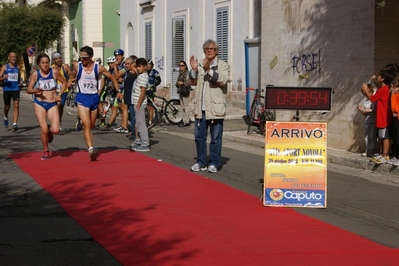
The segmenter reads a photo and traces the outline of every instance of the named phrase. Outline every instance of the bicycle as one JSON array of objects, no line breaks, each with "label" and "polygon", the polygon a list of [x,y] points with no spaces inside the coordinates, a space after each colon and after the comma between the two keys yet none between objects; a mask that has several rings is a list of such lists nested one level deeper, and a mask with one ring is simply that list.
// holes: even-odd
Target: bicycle
[{"label": "bicycle", "polygon": [[[162,118],[164,115],[166,119],[171,125],[176,125],[182,122],[183,118],[183,112],[181,109],[181,103],[179,99],[173,99],[167,100],[166,98],[153,94],[153,97],[161,100],[161,104],[159,104],[159,100],[155,102],[150,96],[146,95],[147,99],[147,107],[145,113],[147,128],[151,129],[157,125],[158,123],[162,123]],[[148,117],[150,112],[154,115],[151,119]],[[148,110],[153,110],[151,111]]]},{"label": "bicycle", "polygon": [[246,115],[245,120],[248,126],[247,133],[248,134],[249,134],[253,131],[250,130],[251,126],[257,126],[259,129],[261,135],[265,135],[265,127],[266,121],[274,121],[275,119],[275,110],[265,109],[264,101],[263,103],[262,101],[265,97],[260,94],[266,90],[262,89],[258,89],[248,88],[248,90],[255,90],[255,95],[251,105],[250,110],[248,115]]}]

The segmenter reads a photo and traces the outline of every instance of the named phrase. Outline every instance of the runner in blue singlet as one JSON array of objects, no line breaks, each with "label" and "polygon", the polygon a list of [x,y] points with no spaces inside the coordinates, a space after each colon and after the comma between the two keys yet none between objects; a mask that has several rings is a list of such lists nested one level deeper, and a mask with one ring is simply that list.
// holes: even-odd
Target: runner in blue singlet
[{"label": "runner in blue singlet", "polygon": [[[51,155],[49,148],[49,143],[51,143],[53,139],[53,134],[59,134],[60,127],[59,112],[58,107],[61,103],[61,96],[67,87],[67,80],[61,75],[59,71],[50,67],[50,57],[46,54],[43,53],[37,56],[36,63],[39,69],[33,72],[30,78],[27,90],[27,94],[33,94],[34,109],[37,120],[41,129],[41,139],[44,150],[44,153],[41,159],[46,160],[50,159]],[[60,82],[61,86],[59,95],[57,93],[57,82]],[[51,126],[47,124],[47,118],[50,122]]]},{"label": "runner in blue singlet", "polygon": [[76,74],[77,90],[76,99],[79,117],[83,124],[84,136],[91,160],[95,160],[98,155],[98,150],[93,147],[92,128],[94,128],[97,116],[100,94],[101,94],[100,87],[100,83],[101,75],[104,75],[113,81],[115,88],[118,93],[117,97],[122,99],[123,95],[122,95],[117,81],[105,68],[105,67],[92,60],[94,52],[92,47],[85,46],[80,49],[80,54],[81,62],[74,62],[72,67],[73,71],[73,76],[75,72]]}]

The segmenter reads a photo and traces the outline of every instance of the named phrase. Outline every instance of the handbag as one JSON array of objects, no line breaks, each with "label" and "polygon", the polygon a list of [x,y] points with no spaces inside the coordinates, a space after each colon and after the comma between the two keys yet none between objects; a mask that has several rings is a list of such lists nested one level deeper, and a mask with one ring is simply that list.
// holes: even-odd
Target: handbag
[{"label": "handbag", "polygon": [[190,95],[191,90],[191,86],[189,85],[183,85],[178,88],[178,92],[181,96],[186,97]]}]

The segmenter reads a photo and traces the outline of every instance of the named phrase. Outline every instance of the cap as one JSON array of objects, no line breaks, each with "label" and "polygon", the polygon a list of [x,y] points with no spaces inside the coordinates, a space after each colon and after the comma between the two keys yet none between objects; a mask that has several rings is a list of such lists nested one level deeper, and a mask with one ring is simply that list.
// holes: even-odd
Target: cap
[{"label": "cap", "polygon": [[110,56],[112,57],[107,58],[107,63],[112,63],[116,62],[116,58],[114,56]]},{"label": "cap", "polygon": [[54,53],[52,57],[53,60],[59,57],[61,57],[61,54],[59,53]]},{"label": "cap", "polygon": [[115,57],[117,55],[124,55],[124,51],[121,49],[116,49],[114,52]]}]

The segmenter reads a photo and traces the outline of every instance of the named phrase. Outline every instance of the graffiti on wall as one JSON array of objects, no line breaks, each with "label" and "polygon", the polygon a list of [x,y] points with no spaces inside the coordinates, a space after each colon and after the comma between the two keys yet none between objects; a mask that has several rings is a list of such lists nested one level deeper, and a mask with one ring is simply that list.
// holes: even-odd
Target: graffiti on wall
[{"label": "graffiti on wall", "polygon": [[293,56],[291,62],[291,67],[293,71],[293,75],[306,73],[315,72],[321,73],[321,59],[320,48],[315,54],[315,52],[307,54],[305,53],[301,55],[297,56],[297,55]]},{"label": "graffiti on wall", "polygon": [[164,64],[164,58],[163,56],[159,58],[155,57],[155,68],[160,69],[158,70],[163,70]]}]

